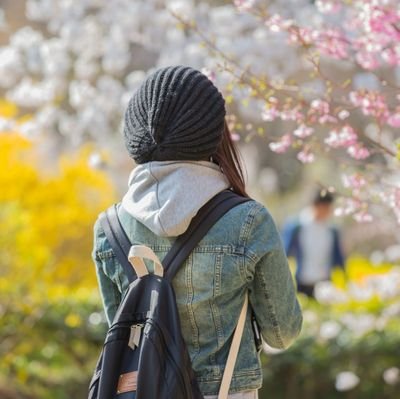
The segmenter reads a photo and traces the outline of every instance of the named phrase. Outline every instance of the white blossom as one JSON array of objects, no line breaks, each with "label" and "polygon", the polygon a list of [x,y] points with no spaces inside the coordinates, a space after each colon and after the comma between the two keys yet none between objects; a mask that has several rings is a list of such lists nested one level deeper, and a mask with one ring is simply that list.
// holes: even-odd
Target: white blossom
[{"label": "white blossom", "polygon": [[68,48],[65,40],[53,38],[55,39],[50,39],[43,43],[40,49],[41,56],[43,60],[43,72],[45,76],[50,78],[56,76],[63,76],[67,74],[71,66],[71,59],[68,52]]},{"label": "white blossom", "polygon": [[100,168],[103,166],[104,162],[103,158],[102,157],[98,152],[94,152],[89,156],[88,163],[89,167],[93,168],[94,169]]},{"label": "white blossom", "polygon": [[360,381],[359,377],[357,375],[350,371],[345,371],[341,372],[336,376],[335,387],[337,391],[348,391],[352,389],[358,385]]},{"label": "white blossom", "polygon": [[52,102],[55,98],[57,94],[57,90],[58,86],[57,82],[50,80],[46,80],[38,82],[33,81],[30,77],[24,77],[8,94],[8,98],[17,104],[22,107],[37,108],[42,106],[49,102]]},{"label": "white blossom", "polygon": [[[77,135],[92,134],[94,139],[107,136],[111,137],[118,130],[124,107],[150,68],[176,64],[184,64],[199,68],[207,67],[214,72],[216,62],[203,47],[199,46],[199,38],[180,29],[170,11],[178,14],[187,20],[196,20],[200,28],[216,38],[222,50],[235,53],[238,60],[245,67],[250,64],[255,67],[255,72],[264,72],[285,78],[298,69],[296,50],[280,45],[285,38],[271,35],[264,26],[258,24],[255,18],[245,14],[239,15],[233,4],[215,6],[190,0],[115,0],[111,2],[104,0],[26,0],[26,17],[31,21],[41,24],[45,29],[40,31],[28,26],[20,29],[11,36],[8,46],[0,48],[0,87],[8,89],[7,97],[21,107],[27,107],[34,113],[48,107],[59,107],[62,112],[54,113],[48,124],[43,121],[44,112],[39,118],[34,117],[44,134],[57,132],[78,142]],[[222,86],[231,78],[225,72],[217,75],[217,84]],[[258,106],[244,109],[247,116],[259,118]],[[306,2],[302,2],[302,7],[307,7]]]},{"label": "white blossom", "polygon": [[9,46],[0,48],[0,87],[5,88],[9,88],[15,85],[21,77],[23,72],[22,56],[19,50],[12,47]]},{"label": "white blossom", "polygon": [[314,290],[317,301],[323,304],[343,303],[347,301],[348,297],[347,293],[335,287],[331,282],[327,281],[322,281],[317,283]]},{"label": "white blossom", "polygon": [[33,47],[40,45],[43,41],[43,37],[42,33],[36,30],[29,26],[26,26],[16,31],[10,38],[10,45],[14,48],[26,51]]},{"label": "white blossom", "polygon": [[125,83],[128,89],[132,91],[138,88],[138,86],[142,83],[145,78],[146,74],[144,71],[140,70],[135,70],[126,76],[125,81]]},{"label": "white blossom", "polygon": [[340,317],[340,320],[355,336],[360,337],[375,329],[376,321],[376,317],[372,314],[367,313],[365,314],[359,314],[347,313]]},{"label": "white blossom", "polygon": [[29,20],[36,21],[45,21],[50,19],[56,11],[57,7],[57,2],[52,0],[27,0],[26,5],[26,15]]},{"label": "white blossom", "polygon": [[78,110],[85,106],[87,104],[91,104],[94,100],[97,93],[94,87],[87,81],[77,81],[75,80],[70,82],[69,89],[69,101],[70,105]]},{"label": "white blossom", "polygon": [[18,132],[30,139],[36,138],[37,137],[41,134],[41,130],[39,125],[37,124],[35,120],[31,120],[24,123],[18,125]]},{"label": "white blossom", "polygon": [[6,118],[0,117],[0,132],[8,132],[13,131],[15,126],[15,122],[11,119],[10,118]]},{"label": "white blossom", "polygon": [[390,368],[385,370],[383,374],[383,378],[386,383],[390,385],[396,385],[400,380],[400,369],[397,367],[392,367]]},{"label": "white blossom", "polygon": [[329,320],[321,324],[319,333],[320,337],[326,340],[328,340],[333,339],[337,337],[341,330],[341,327],[339,323],[334,320]]},{"label": "white blossom", "polygon": [[52,129],[57,122],[59,115],[59,109],[53,105],[47,105],[42,108],[36,113],[35,118],[36,123],[40,126],[41,131],[48,131]]}]

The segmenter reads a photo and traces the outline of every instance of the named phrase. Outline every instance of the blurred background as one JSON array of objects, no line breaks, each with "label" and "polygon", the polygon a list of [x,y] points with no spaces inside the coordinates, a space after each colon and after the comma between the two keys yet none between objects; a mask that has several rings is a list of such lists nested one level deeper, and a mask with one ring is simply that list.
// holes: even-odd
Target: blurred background
[{"label": "blurred background", "polygon": [[[122,146],[121,131],[124,110],[132,93],[151,70],[165,65],[184,64],[200,69],[212,79],[226,98],[231,135],[241,149],[250,195],[268,207],[282,232],[290,220],[298,220],[308,211],[317,191],[335,195],[330,222],[339,232],[345,267],[333,269],[331,279],[317,284],[312,298],[299,293],[304,313],[304,326],[300,338],[289,350],[281,352],[265,347],[262,356],[265,378],[261,398],[331,398],[394,399],[400,396],[400,185],[399,172],[400,82],[400,6],[396,0],[337,1],[285,0],[271,1],[115,0],[0,0],[0,399],[84,398],[107,329],[91,258],[93,226],[98,214],[123,195],[133,163]],[[290,262],[294,275],[297,263],[291,256]]]}]

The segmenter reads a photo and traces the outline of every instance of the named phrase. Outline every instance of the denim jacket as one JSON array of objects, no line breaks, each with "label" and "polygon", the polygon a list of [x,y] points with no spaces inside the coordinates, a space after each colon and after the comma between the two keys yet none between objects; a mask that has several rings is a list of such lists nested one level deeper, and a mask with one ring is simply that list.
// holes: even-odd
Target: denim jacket
[{"label": "denim jacket", "polygon": [[[232,209],[217,222],[200,242],[178,272],[173,281],[183,334],[201,390],[204,395],[217,395],[232,337],[245,296],[249,291],[249,299],[261,329],[263,339],[272,347],[283,349],[288,347],[299,334],[302,323],[302,317],[293,282],[279,234],[271,217],[265,207],[255,201],[249,201]],[[93,253],[100,290],[108,322],[112,322],[122,295],[128,286],[128,281],[108,242],[97,220],[94,230],[94,248]],[[262,372],[248,312],[246,323],[230,389],[231,393],[261,388]],[[120,207],[119,211],[121,222],[133,245],[148,245],[162,260],[171,247],[175,237],[159,237]]]}]

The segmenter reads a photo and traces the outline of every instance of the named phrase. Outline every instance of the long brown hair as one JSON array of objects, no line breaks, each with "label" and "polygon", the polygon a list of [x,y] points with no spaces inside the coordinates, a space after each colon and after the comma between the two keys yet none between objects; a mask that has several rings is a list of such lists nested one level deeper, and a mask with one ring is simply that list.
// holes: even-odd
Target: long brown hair
[{"label": "long brown hair", "polygon": [[222,171],[226,176],[234,192],[245,197],[249,197],[245,188],[245,180],[239,151],[232,139],[226,120],[224,126],[223,138],[212,158],[220,167]]}]

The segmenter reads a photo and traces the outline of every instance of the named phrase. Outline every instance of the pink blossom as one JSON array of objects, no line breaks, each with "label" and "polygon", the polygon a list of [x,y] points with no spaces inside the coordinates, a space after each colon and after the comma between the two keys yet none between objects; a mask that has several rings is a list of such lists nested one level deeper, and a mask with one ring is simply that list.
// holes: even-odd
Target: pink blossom
[{"label": "pink blossom", "polygon": [[384,191],[380,193],[380,195],[384,203],[385,202],[389,207],[393,208],[397,208],[399,211],[400,209],[400,187],[395,187],[395,188]]},{"label": "pink blossom", "polygon": [[370,153],[368,149],[363,146],[359,143],[355,143],[357,144],[352,145],[349,147],[347,149],[348,154],[354,158],[358,160],[362,160],[368,158],[370,155]]},{"label": "pink blossom", "polygon": [[265,25],[269,28],[271,32],[276,32],[285,31],[293,25],[294,21],[289,19],[285,19],[280,16],[281,15],[275,14],[274,13],[265,23]]},{"label": "pink blossom", "polygon": [[215,71],[213,71],[208,68],[202,68],[201,72],[206,76],[209,77],[207,78],[213,82],[217,81],[216,80],[216,75]]},{"label": "pink blossom", "polygon": [[279,117],[280,116],[280,112],[278,108],[278,103],[279,103],[278,99],[272,96],[268,98],[268,99],[264,109],[261,115],[261,118],[265,121],[272,121]]},{"label": "pink blossom", "polygon": [[385,203],[391,208],[395,209],[396,207],[400,212],[400,187],[396,187],[381,192],[379,193],[382,200]]},{"label": "pink blossom", "polygon": [[289,42],[293,43],[294,44],[303,44],[307,45],[311,44],[316,41],[319,37],[320,33],[316,30],[313,30],[309,28],[303,27],[297,27],[297,29],[291,29],[289,38]]},{"label": "pink blossom", "polygon": [[373,221],[373,219],[372,215],[371,215],[364,210],[358,212],[353,215],[353,217],[357,222],[362,223],[368,223]]},{"label": "pink blossom", "polygon": [[352,214],[358,210],[361,206],[361,202],[359,199],[353,198],[345,198],[343,199],[342,200],[343,206],[335,209],[334,214],[336,216],[343,216]]},{"label": "pink blossom", "polygon": [[352,103],[356,106],[360,106],[365,95],[365,91],[353,91],[349,93],[349,98]]},{"label": "pink blossom", "polygon": [[330,109],[329,103],[323,100],[319,99],[316,99],[312,101],[310,105],[312,110],[313,110],[321,114],[325,114],[329,113],[329,109]]},{"label": "pink blossom", "polygon": [[299,107],[296,107],[291,109],[287,108],[280,112],[280,118],[285,121],[289,120],[296,121],[302,121],[304,118],[303,114],[300,112]]},{"label": "pink blossom", "polygon": [[357,135],[352,127],[348,125],[345,125],[339,130],[336,129],[331,131],[329,137],[325,139],[325,143],[329,145],[330,147],[334,148],[345,147],[353,145],[357,142]]},{"label": "pink blossom", "polygon": [[285,153],[291,145],[292,141],[290,134],[284,134],[286,135],[282,136],[280,140],[276,142],[272,142],[269,144],[269,148],[274,152],[281,154],[281,153]]},{"label": "pink blossom", "polygon": [[234,4],[237,8],[241,12],[250,10],[254,5],[255,4],[255,0],[234,0]]},{"label": "pink blossom", "polygon": [[321,124],[331,123],[334,124],[338,122],[337,118],[331,115],[327,114],[326,114],[324,115],[323,115],[318,118],[318,122]]},{"label": "pink blossom", "polygon": [[353,29],[358,30],[356,37],[352,39],[353,44],[353,48],[356,52],[356,60],[363,69],[372,70],[378,68],[383,61],[392,66],[399,64],[399,57],[394,50],[397,47],[400,40],[400,32],[397,26],[400,21],[400,15],[397,9],[390,4],[390,1],[381,2],[376,0],[355,1],[354,7],[355,14],[351,21]]},{"label": "pink blossom", "polygon": [[[380,35],[365,35],[357,38],[358,39],[353,40],[353,48],[356,50],[361,51],[367,53],[377,53],[381,51],[387,40],[384,38],[380,37]],[[384,40],[384,42],[381,41]]]},{"label": "pink blossom", "polygon": [[392,189],[390,189],[381,193],[381,197],[384,203],[386,203],[393,211],[397,219],[397,221],[400,225],[400,187],[396,187]]},{"label": "pink blossom", "polygon": [[394,190],[394,195],[393,193],[394,199],[394,207],[400,210],[400,188],[396,187]]},{"label": "pink blossom", "polygon": [[314,131],[315,130],[311,127],[307,127],[306,125],[302,124],[292,133],[296,136],[303,139],[311,135]]},{"label": "pink blossom", "polygon": [[375,91],[365,90],[360,90],[356,91],[349,92],[349,99],[355,106],[360,107],[364,115],[370,115],[374,117],[382,119],[386,119],[389,113],[385,98],[381,93]]},{"label": "pink blossom", "polygon": [[338,1],[320,0],[316,0],[315,4],[319,11],[324,14],[331,14],[336,13],[341,9],[341,5]]},{"label": "pink blossom", "polygon": [[342,31],[338,29],[329,29],[320,33],[317,43],[317,47],[321,52],[321,53],[332,57],[338,59],[344,59],[348,57],[348,42],[344,36]]},{"label": "pink blossom", "polygon": [[393,114],[388,117],[387,122],[390,126],[397,128],[400,128],[400,109],[395,113]]},{"label": "pink blossom", "polygon": [[236,142],[239,141],[240,141],[240,135],[236,133],[231,133],[231,139]]},{"label": "pink blossom", "polygon": [[368,204],[362,202],[357,198],[344,198],[341,200],[343,205],[340,207],[336,208],[334,212],[335,216],[341,216],[352,215],[355,220],[360,223],[364,223],[371,222],[373,219],[371,215],[367,211]]},{"label": "pink blossom", "polygon": [[393,66],[400,65],[400,47],[398,44],[396,47],[384,49],[381,54],[382,58],[385,62],[391,66]]},{"label": "pink blossom", "polygon": [[365,7],[364,20],[364,27],[366,31],[375,34],[379,33],[392,39],[393,41],[400,40],[400,34],[396,28],[396,24],[398,24],[400,20],[400,15],[397,11],[395,7],[385,7],[377,2],[366,9]]},{"label": "pink blossom", "polygon": [[379,61],[376,55],[372,53],[362,50],[363,51],[359,51],[356,55],[356,60],[361,67],[368,70],[372,70],[376,69],[380,66]]},{"label": "pink blossom", "polygon": [[280,116],[280,111],[274,106],[269,106],[262,112],[261,117],[264,121],[272,121],[276,119],[276,118]]},{"label": "pink blossom", "polygon": [[305,164],[314,162],[315,158],[315,155],[307,150],[302,150],[304,151],[300,151],[297,155],[297,159],[303,163]]},{"label": "pink blossom", "polygon": [[343,174],[342,177],[344,187],[353,189],[354,190],[358,193],[360,189],[364,187],[367,183],[364,177],[358,173],[354,173],[356,174],[349,175]]},{"label": "pink blossom", "polygon": [[344,215],[344,208],[342,207],[337,207],[336,209],[335,207],[333,214],[334,212],[334,216],[340,217]]},{"label": "pink blossom", "polygon": [[341,120],[343,120],[349,117],[350,114],[349,111],[345,110],[341,110],[338,114],[338,118]]},{"label": "pink blossom", "polygon": [[272,96],[268,98],[268,101],[270,104],[277,105],[279,101],[277,101],[279,100],[275,97]]}]

